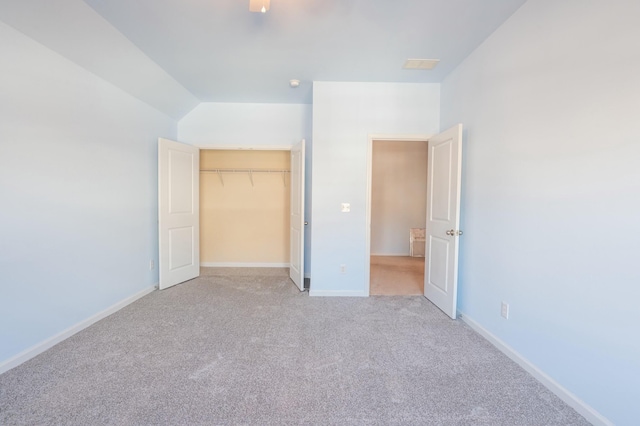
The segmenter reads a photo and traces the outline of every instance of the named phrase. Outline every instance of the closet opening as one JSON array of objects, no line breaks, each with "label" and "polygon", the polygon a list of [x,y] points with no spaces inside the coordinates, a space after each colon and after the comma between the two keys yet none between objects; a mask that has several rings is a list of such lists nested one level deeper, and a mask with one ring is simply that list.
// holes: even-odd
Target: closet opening
[{"label": "closet opening", "polygon": [[427,138],[415,138],[379,139],[371,137],[370,141],[369,212],[370,233],[369,248],[369,295],[424,295],[425,256],[425,230],[427,206],[427,189],[428,145]]},{"label": "closet opening", "polygon": [[200,149],[200,265],[204,267],[255,267],[288,268],[290,256],[290,151],[270,150],[234,150]]},{"label": "closet opening", "polygon": [[232,149],[203,149],[190,145],[160,138],[158,148],[159,288],[164,289],[199,276],[200,267],[255,267],[288,268],[288,276],[300,290],[304,290],[305,141],[276,150]]}]

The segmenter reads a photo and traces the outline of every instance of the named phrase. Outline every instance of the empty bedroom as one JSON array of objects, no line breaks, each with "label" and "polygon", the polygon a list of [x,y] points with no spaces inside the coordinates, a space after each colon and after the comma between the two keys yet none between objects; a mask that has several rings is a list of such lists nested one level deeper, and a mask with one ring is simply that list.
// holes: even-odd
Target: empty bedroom
[{"label": "empty bedroom", "polygon": [[634,0],[76,0],[0,0],[0,425],[557,425],[635,426],[640,418],[639,268],[634,267],[640,257],[640,103],[640,1]]}]

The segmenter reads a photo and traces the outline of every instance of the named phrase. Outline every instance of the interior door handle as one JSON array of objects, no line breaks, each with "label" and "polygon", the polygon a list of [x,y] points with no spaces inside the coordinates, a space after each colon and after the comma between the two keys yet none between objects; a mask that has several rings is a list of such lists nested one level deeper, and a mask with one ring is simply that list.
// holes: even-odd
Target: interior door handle
[{"label": "interior door handle", "polygon": [[454,230],[447,230],[446,233],[446,235],[453,236],[454,234]]},{"label": "interior door handle", "polygon": [[308,222],[306,221],[305,220],[304,225],[308,225]]}]

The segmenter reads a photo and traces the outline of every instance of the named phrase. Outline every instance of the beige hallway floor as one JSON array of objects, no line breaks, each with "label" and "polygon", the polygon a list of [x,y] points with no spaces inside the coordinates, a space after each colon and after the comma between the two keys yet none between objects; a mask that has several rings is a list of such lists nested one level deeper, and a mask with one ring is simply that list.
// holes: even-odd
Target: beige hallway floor
[{"label": "beige hallway floor", "polygon": [[371,295],[422,295],[424,286],[424,258],[420,257],[396,256],[371,256],[371,262],[370,281],[371,279],[370,292]]}]

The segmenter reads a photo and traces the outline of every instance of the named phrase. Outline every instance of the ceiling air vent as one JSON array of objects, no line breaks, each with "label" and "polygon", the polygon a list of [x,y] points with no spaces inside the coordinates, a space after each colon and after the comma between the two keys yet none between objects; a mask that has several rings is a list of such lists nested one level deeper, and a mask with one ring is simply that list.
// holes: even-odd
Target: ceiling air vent
[{"label": "ceiling air vent", "polygon": [[438,64],[440,60],[438,59],[409,59],[404,63],[403,69],[414,70],[430,70],[434,68]]}]

